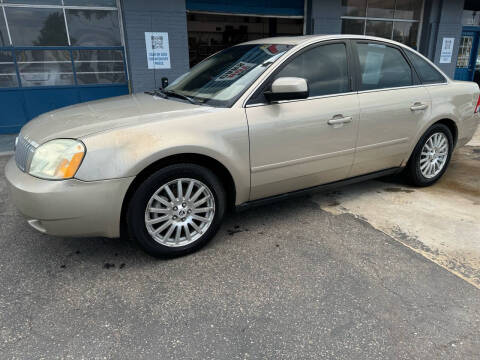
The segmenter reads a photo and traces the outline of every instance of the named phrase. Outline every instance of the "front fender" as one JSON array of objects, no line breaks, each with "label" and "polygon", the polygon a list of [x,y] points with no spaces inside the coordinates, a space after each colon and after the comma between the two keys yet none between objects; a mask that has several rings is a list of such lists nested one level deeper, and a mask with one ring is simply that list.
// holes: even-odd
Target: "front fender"
[{"label": "front fender", "polygon": [[231,174],[235,184],[238,202],[248,201],[250,186],[250,174],[248,129],[243,109],[228,109],[223,112],[198,115],[198,117],[144,124],[114,129],[110,131],[92,135],[82,139],[86,146],[87,152],[84,160],[75,177],[84,181],[91,181],[136,176],[144,169],[155,162],[169,156],[180,154],[191,153],[207,156],[223,164]]}]

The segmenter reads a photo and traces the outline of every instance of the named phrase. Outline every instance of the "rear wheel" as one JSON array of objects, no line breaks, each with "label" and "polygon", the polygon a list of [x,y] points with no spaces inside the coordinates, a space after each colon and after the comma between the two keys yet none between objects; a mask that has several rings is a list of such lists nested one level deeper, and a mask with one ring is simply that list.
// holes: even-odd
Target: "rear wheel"
[{"label": "rear wheel", "polygon": [[453,149],[453,137],[448,127],[442,124],[435,124],[422,136],[415,148],[406,169],[408,177],[411,183],[416,186],[429,186],[436,182],[445,173],[451,157]]},{"label": "rear wheel", "polygon": [[210,170],[194,164],[179,164],[166,167],[156,172],[146,179],[138,188],[132,198],[127,211],[127,223],[131,234],[145,251],[154,256],[161,257],[181,256],[192,252],[204,245],[214,236],[219,227],[225,212],[225,194],[222,184]]}]

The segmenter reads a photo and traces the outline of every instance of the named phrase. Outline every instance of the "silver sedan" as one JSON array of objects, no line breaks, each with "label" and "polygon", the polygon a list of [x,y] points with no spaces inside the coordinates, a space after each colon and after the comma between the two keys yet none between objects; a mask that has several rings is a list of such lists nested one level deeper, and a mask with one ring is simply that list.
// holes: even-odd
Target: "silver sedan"
[{"label": "silver sedan", "polygon": [[373,37],[338,35],[262,39],[237,45],[207,58],[164,89],[76,105],[41,115],[24,126],[19,135],[15,155],[7,165],[6,174],[14,201],[31,226],[44,233],[63,236],[96,236],[117,237],[125,233],[134,238],[144,250],[155,256],[180,256],[198,249],[215,235],[227,210],[231,208],[243,208],[292,195],[404,171],[413,185],[425,187],[436,182],[445,172],[454,149],[468,143],[479,123],[479,88],[475,83],[453,81],[422,55],[399,43]]}]

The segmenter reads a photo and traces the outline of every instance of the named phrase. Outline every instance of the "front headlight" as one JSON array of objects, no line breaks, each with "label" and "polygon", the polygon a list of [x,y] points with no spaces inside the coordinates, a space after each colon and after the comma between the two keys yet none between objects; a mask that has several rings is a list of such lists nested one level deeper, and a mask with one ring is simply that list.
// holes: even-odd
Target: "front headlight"
[{"label": "front headlight", "polygon": [[55,139],[47,142],[38,147],[35,151],[32,158],[28,173],[34,176],[45,179],[68,179],[73,177],[78,169],[82,161],[85,154],[85,147],[82,142],[71,139]]}]

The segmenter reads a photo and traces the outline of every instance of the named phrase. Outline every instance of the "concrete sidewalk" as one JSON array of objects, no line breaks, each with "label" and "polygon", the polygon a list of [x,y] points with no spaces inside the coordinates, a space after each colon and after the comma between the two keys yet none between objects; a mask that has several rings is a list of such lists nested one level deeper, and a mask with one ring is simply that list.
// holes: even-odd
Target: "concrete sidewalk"
[{"label": "concrete sidewalk", "polygon": [[342,188],[325,196],[321,194],[314,196],[315,201],[325,210],[335,215],[352,214],[365,221],[431,260],[444,267],[480,288],[480,127],[471,142],[466,146],[456,150],[449,167],[443,178],[433,186],[425,188],[416,188],[408,186],[398,178],[380,179]]}]

